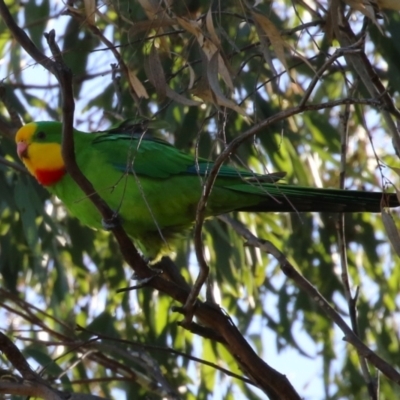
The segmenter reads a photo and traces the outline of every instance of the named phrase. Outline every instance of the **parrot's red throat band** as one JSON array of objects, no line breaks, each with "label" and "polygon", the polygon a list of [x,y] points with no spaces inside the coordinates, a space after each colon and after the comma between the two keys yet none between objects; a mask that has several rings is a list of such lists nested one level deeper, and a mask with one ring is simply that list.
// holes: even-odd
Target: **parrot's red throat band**
[{"label": "parrot's red throat band", "polygon": [[16,137],[18,155],[29,171],[37,180],[41,184],[45,186],[51,186],[57,183],[62,179],[66,172],[65,167],[61,153],[61,146],[58,142],[43,143],[37,140],[44,139],[39,137],[39,132],[35,140],[32,139],[33,135],[32,125],[28,124],[19,130]]},{"label": "parrot's red throat band", "polygon": [[36,177],[40,184],[44,185],[45,186],[50,186],[57,183],[66,174],[66,170],[65,168],[61,168],[59,169],[52,170],[46,169],[47,170],[36,169],[35,172]]}]

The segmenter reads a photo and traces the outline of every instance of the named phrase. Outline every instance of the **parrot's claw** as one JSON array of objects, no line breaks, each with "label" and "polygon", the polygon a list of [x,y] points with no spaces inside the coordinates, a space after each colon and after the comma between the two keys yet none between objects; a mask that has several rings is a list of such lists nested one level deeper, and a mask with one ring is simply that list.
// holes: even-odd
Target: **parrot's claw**
[{"label": "parrot's claw", "polygon": [[121,219],[118,213],[116,211],[111,218],[107,219],[102,219],[101,223],[102,223],[103,228],[108,231],[112,230],[120,226],[121,224]]},{"label": "parrot's claw", "polygon": [[162,275],[163,271],[159,269],[153,269],[151,270],[155,273],[153,275],[145,278],[140,278],[135,274],[134,273],[131,279],[137,281],[137,284],[129,287],[118,289],[117,292],[118,293],[124,292],[132,290],[136,290],[147,286],[149,282],[157,276]]},{"label": "parrot's claw", "polygon": [[155,273],[151,276],[146,278],[141,278],[134,273],[133,274],[131,278],[131,280],[136,280],[140,286],[140,284],[145,284],[152,280],[155,276],[158,276],[162,274],[163,272],[163,270],[161,269],[151,268],[151,271]]}]

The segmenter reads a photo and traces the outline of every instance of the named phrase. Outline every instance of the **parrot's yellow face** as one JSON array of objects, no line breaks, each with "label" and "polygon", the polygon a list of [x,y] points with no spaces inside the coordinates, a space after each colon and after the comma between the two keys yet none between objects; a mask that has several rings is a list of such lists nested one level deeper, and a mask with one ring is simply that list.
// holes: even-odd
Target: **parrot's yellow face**
[{"label": "parrot's yellow face", "polygon": [[61,153],[61,132],[54,132],[51,125],[47,126],[41,125],[40,130],[36,123],[29,123],[18,130],[15,138],[17,146],[17,151],[18,155],[32,175],[44,186],[49,186],[58,182],[66,172],[64,162]]}]

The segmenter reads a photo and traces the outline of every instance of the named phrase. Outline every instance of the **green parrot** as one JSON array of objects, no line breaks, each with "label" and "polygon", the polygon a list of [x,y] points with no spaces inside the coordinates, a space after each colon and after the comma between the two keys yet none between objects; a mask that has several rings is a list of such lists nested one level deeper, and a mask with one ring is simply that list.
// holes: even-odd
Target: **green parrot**
[{"label": "green parrot", "polygon": [[[74,130],[75,153],[77,164],[96,190],[112,209],[118,212],[124,228],[146,257],[153,259],[170,251],[170,243],[176,236],[194,223],[197,205],[202,193],[202,179],[213,166],[212,162],[182,152],[170,144],[158,139],[144,137],[119,127],[102,132],[88,133]],[[395,207],[400,205],[396,195],[373,192],[313,188],[276,183],[284,174],[262,175],[228,166],[222,166],[207,202],[206,217],[234,211],[265,212],[303,212],[307,211],[326,212],[379,212],[382,207]],[[53,194],[60,198],[72,215],[76,216],[82,223],[101,230],[102,222],[99,212],[66,171],[61,153],[62,126],[61,122],[34,122],[24,126],[16,133],[17,153],[32,175]]]}]

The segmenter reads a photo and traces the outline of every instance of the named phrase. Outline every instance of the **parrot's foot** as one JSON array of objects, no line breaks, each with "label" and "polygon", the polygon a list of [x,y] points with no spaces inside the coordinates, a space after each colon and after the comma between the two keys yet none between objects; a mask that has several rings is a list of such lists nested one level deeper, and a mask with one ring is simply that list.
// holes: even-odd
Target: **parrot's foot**
[{"label": "parrot's foot", "polygon": [[152,276],[145,278],[141,278],[134,273],[133,274],[131,278],[131,280],[135,280],[140,284],[146,284],[151,281],[154,277],[161,275],[163,272],[163,270],[161,269],[151,268],[151,270],[154,274]]},{"label": "parrot's foot", "polygon": [[155,277],[160,275],[164,272],[163,271],[158,269],[152,269],[153,275],[146,278],[140,278],[135,274],[133,274],[131,279],[136,281],[139,282],[135,285],[129,287],[117,289],[117,293],[140,289],[147,286],[149,282],[155,278]]},{"label": "parrot's foot", "polygon": [[101,223],[102,223],[103,228],[108,231],[112,230],[120,226],[122,221],[118,213],[116,212],[115,211],[113,215],[111,218],[107,219],[102,219]]}]

